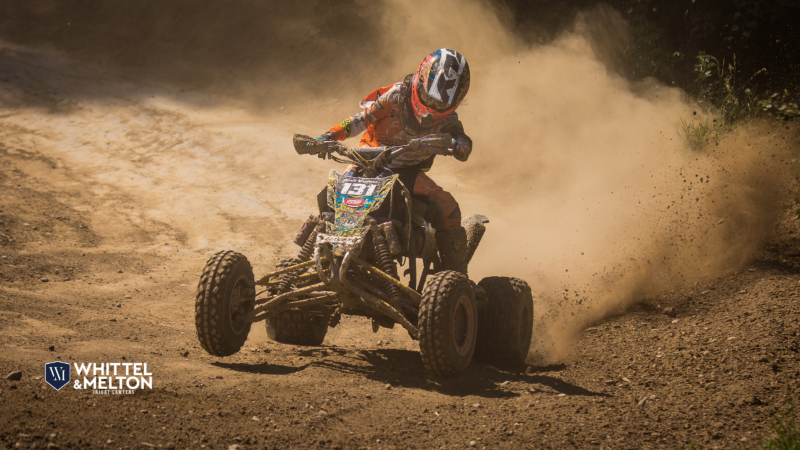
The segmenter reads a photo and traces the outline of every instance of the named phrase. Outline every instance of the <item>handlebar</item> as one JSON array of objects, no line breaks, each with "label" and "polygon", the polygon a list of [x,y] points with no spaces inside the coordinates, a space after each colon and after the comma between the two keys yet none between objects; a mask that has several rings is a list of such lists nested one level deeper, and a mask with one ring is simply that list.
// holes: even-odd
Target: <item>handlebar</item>
[{"label": "handlebar", "polygon": [[[388,164],[394,159],[410,151],[422,150],[435,155],[453,156],[453,152],[450,148],[454,142],[450,134],[435,134],[413,139],[406,145],[402,146],[358,147],[352,149],[337,141],[328,141],[318,140],[305,135],[295,134],[293,139],[294,147],[298,154],[315,154],[324,158],[329,157],[338,162],[355,164],[362,168],[368,176],[374,176],[381,171],[383,165]],[[340,155],[344,160],[337,158],[333,153]]]},{"label": "handlebar", "polygon": [[351,149],[337,141],[322,141],[303,135],[295,134],[293,140],[295,149],[298,154],[313,154],[318,155],[324,153],[329,155],[335,152],[342,156],[351,158],[349,153],[354,152],[364,159],[372,161],[382,158],[385,165],[395,158],[409,151],[422,150],[432,154],[452,156],[452,138],[450,134],[444,134],[433,134],[411,140],[407,145],[399,146],[357,147]]}]

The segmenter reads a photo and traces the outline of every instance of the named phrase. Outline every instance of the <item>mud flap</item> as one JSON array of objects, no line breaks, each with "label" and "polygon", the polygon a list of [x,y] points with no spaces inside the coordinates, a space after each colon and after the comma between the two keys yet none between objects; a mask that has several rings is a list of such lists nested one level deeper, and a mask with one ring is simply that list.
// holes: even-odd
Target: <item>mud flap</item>
[{"label": "mud flap", "polygon": [[328,204],[327,190],[327,186],[319,192],[317,196],[317,201],[320,214],[321,213],[332,212]]},{"label": "mud flap", "polygon": [[462,219],[461,223],[463,228],[466,230],[467,238],[467,265],[470,262],[485,232],[485,224],[490,222],[486,216],[480,215],[472,215]]}]

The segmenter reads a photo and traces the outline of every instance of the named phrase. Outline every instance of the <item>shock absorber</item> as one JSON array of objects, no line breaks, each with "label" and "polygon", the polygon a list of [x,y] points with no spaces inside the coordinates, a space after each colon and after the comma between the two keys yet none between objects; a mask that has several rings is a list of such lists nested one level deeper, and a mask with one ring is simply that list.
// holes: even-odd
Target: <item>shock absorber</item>
[{"label": "shock absorber", "polygon": [[[314,224],[314,227],[303,244],[301,249],[296,259],[296,264],[298,264],[309,260],[313,253],[317,235],[321,225],[318,219]],[[283,275],[280,282],[276,288],[278,293],[287,292],[291,287],[292,282],[296,275],[295,271]],[[304,226],[304,228],[309,225],[308,222]]]},{"label": "shock absorber", "polygon": [[317,226],[311,233],[299,253],[297,259],[301,262],[309,261],[313,253],[317,235],[319,231]]},{"label": "shock absorber", "polygon": [[310,216],[306,221],[300,231],[296,237],[293,242],[302,248],[308,239],[310,235],[314,230],[319,220],[316,216]]},{"label": "shock absorber", "polygon": [[[393,263],[390,252],[383,233],[377,226],[372,226],[372,234],[374,246],[374,250],[377,266],[384,272],[396,279],[399,279],[396,265]],[[389,295],[390,303],[398,308],[404,303],[402,294],[399,288],[392,283],[386,282],[385,286]]]}]

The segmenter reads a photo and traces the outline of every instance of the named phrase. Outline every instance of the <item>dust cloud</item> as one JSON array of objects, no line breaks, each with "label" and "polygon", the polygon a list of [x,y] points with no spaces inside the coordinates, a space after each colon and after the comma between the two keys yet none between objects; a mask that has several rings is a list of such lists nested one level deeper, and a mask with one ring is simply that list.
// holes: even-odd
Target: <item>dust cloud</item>
[{"label": "dust cloud", "polygon": [[[703,151],[690,151],[677,133],[679,118],[690,122],[703,114],[697,106],[686,102],[684,92],[650,80],[631,84],[607,65],[610,59],[591,39],[592,34],[625,36],[617,29],[604,33],[597,28],[620,23],[605,16],[591,26],[582,21],[551,44],[500,54],[475,78],[468,105],[459,112],[476,145],[468,165],[446,164],[455,175],[441,182],[457,194],[464,214],[484,213],[493,221],[470,269],[475,278],[491,275],[518,276],[530,282],[536,299],[537,321],[530,362],[543,365],[568,359],[576,334],[597,320],[622,312],[636,301],[691,287],[695,283],[726,275],[748,263],[767,238],[786,200],[788,151],[785,141],[754,125],[712,142]],[[593,21],[589,13],[580,20]]]},{"label": "dust cloud", "polygon": [[[457,9],[455,3],[437,2],[424,21],[413,15],[420,5],[410,1],[390,6],[388,17],[413,16],[407,20],[387,20],[388,33],[404,46],[390,44],[386,52],[403,47],[403,67],[415,67],[413,57],[440,46],[454,47],[468,56],[472,73],[472,88],[459,114],[476,146],[468,164],[438,160],[431,176],[457,197],[464,215],[479,213],[490,216],[489,228],[470,269],[474,279],[492,275],[517,276],[530,282],[536,299],[536,328],[530,361],[541,365],[568,359],[577,333],[602,318],[622,312],[636,301],[683,289],[734,271],[749,263],[768,237],[786,199],[788,147],[765,127],[751,126],[712,142],[702,151],[691,151],[677,132],[680,118],[690,122],[707,114],[687,101],[684,92],[649,79],[633,84],[618,74],[614,65],[629,36],[620,14],[602,7],[581,14],[572,28],[547,45],[525,46],[510,33],[501,13],[476,2]],[[437,17],[454,17],[447,24]]]},{"label": "dust cloud", "polygon": [[469,162],[438,161],[431,176],[457,197],[464,215],[479,213],[490,216],[489,228],[470,270],[474,279],[492,275],[517,276],[530,282],[536,299],[536,328],[530,362],[544,365],[569,358],[576,333],[604,317],[621,312],[638,300],[690,287],[693,283],[718,277],[738,269],[751,260],[767,237],[780,212],[786,179],[787,149],[765,130],[750,127],[728,136],[701,151],[689,150],[677,132],[680,118],[690,122],[706,114],[686,101],[683,91],[648,80],[633,84],[617,74],[614,65],[629,36],[620,14],[603,7],[586,12],[554,42],[535,46],[524,45],[510,33],[502,12],[478,2],[439,2],[423,7],[421,2],[387,2],[383,18],[386,35],[393,37],[381,49],[387,55],[400,54],[386,74],[412,70],[420,56],[439,46],[455,48],[467,56],[472,71],[472,88],[459,114],[476,146]]},{"label": "dust cloud", "polygon": [[[56,51],[82,63],[70,76],[54,81],[42,74],[42,87],[30,85],[31,77],[17,77],[20,90],[38,93],[21,98],[19,108],[53,90],[80,107],[47,117],[60,130],[52,140],[52,155],[82,164],[85,176],[147,206],[145,215],[183,231],[188,246],[203,249],[217,245],[270,246],[280,252],[291,250],[291,231],[314,206],[314,196],[332,164],[312,158],[292,156],[290,133],[317,134],[357,111],[359,99],[374,89],[402,79],[434,48],[456,48],[468,58],[472,75],[471,91],[458,113],[475,146],[468,163],[438,158],[431,176],[458,199],[463,215],[482,213],[492,220],[469,271],[473,279],[494,275],[523,277],[532,287],[536,303],[536,329],[530,362],[544,364],[568,359],[574,337],[585,327],[640,300],[721,276],[744,266],[764,242],[785,198],[787,146],[766,128],[745,127],[696,152],[687,148],[677,133],[678,120],[695,120],[706,113],[687,102],[682,91],[650,80],[632,84],[616,72],[614,65],[628,35],[619,14],[603,8],[586,13],[556,40],[536,45],[525,44],[511,30],[506,12],[481,1],[356,1],[291,3],[263,0],[233,1],[130,1],[110,2],[38,0],[5,4],[0,39],[12,44]],[[89,80],[92,69],[124,72],[148,87],[110,80],[98,86]],[[96,142],[87,146],[85,133],[74,131],[75,119],[96,131]],[[34,57],[7,57],[28,69],[46,67]],[[141,103],[128,107],[117,98],[122,94]]]}]

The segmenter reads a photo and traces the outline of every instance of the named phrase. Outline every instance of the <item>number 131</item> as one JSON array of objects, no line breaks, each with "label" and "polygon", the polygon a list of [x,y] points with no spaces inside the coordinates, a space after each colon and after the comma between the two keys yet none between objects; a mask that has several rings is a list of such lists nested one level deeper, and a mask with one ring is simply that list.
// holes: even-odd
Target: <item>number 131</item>
[{"label": "number 131", "polygon": [[376,185],[373,184],[368,186],[362,183],[344,183],[341,193],[354,196],[372,195],[376,188]]}]

